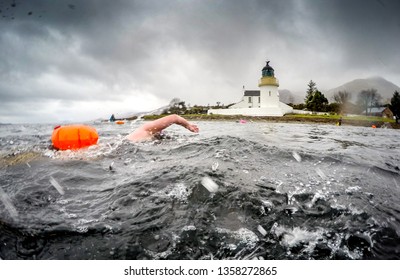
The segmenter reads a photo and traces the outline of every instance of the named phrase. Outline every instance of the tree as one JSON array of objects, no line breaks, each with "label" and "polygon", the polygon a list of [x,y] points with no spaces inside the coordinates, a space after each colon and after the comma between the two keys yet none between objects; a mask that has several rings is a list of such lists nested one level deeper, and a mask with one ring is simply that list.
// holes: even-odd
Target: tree
[{"label": "tree", "polygon": [[320,91],[316,90],[312,96],[311,100],[308,103],[307,108],[312,110],[313,111],[320,111],[318,112],[326,111],[326,108],[328,104],[328,100],[327,99]]},{"label": "tree", "polygon": [[175,105],[180,103],[182,101],[178,98],[174,98],[170,101],[169,106],[171,107],[175,106]]},{"label": "tree", "polygon": [[350,93],[346,91],[340,91],[334,94],[334,99],[339,106],[340,111],[342,111],[343,112],[348,110],[348,105],[351,99],[351,93]]},{"label": "tree", "polygon": [[316,84],[316,83],[311,80],[310,81],[308,84],[308,88],[306,92],[305,103],[305,107],[308,108],[307,103],[308,105],[308,103],[312,98],[313,94],[317,91]]},{"label": "tree", "polygon": [[396,121],[400,116],[400,95],[398,91],[395,91],[392,98],[391,99],[391,104],[389,106],[390,110],[392,111],[395,116],[397,116]]},{"label": "tree", "polygon": [[329,112],[335,113],[338,114],[341,112],[341,105],[339,103],[333,102],[335,103],[331,103],[326,106],[326,111]]},{"label": "tree", "polygon": [[362,90],[359,94],[357,103],[358,103],[359,106],[365,110],[365,115],[368,115],[368,109],[375,106],[379,105],[379,103],[382,97],[381,97],[379,93],[377,93],[377,90],[373,88],[366,90]]},{"label": "tree", "polygon": [[302,103],[300,104],[293,104],[293,109],[301,110],[305,109],[305,105]]},{"label": "tree", "polygon": [[169,107],[163,110],[162,114],[177,114],[181,115],[186,113],[187,109],[187,108],[184,101],[180,101],[179,99],[173,99],[174,102],[170,102],[170,103]]},{"label": "tree", "polygon": [[186,113],[187,114],[207,114],[208,108],[205,106],[194,105],[194,106],[187,110]]},{"label": "tree", "polygon": [[310,80],[306,94],[305,102],[305,106],[308,110],[315,111],[325,111],[328,104],[328,101],[326,97],[319,91],[318,90],[316,86],[316,83],[311,80]]}]

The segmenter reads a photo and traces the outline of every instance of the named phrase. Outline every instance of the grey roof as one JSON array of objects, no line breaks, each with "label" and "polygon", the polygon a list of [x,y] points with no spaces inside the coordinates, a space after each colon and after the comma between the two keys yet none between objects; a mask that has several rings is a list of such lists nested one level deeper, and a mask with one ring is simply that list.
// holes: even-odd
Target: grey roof
[{"label": "grey roof", "polygon": [[260,91],[258,90],[245,90],[244,95],[245,96],[260,96]]},{"label": "grey roof", "polygon": [[[387,108],[385,107],[372,107],[374,108],[369,108],[368,111],[368,113],[381,113]],[[362,113],[365,113],[365,109],[364,112]]]}]

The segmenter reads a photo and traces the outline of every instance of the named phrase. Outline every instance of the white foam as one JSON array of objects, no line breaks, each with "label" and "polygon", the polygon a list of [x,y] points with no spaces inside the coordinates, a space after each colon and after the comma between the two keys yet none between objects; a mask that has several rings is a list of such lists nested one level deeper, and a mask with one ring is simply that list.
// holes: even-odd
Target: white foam
[{"label": "white foam", "polygon": [[272,202],[268,200],[261,200],[262,203],[264,207],[266,207],[270,209],[272,209],[274,206]]},{"label": "white foam", "polygon": [[353,186],[349,187],[344,191],[348,194],[352,194],[354,192],[359,192],[361,189],[361,187],[357,186]]},{"label": "white foam", "polygon": [[178,199],[179,201],[183,201],[183,202],[187,201],[189,194],[188,188],[182,183],[177,183],[171,190],[167,195],[170,197]]},{"label": "white foam", "polygon": [[282,236],[281,243],[285,246],[290,248],[295,246],[301,243],[307,243],[313,247],[312,245],[318,241],[318,239],[322,237],[323,233],[322,231],[315,231],[315,232],[302,229],[298,227],[294,227],[293,229],[289,229],[281,226],[275,225],[271,228],[271,232],[277,236],[280,237]]},{"label": "white foam", "polygon": [[253,232],[246,228],[241,228],[236,231],[234,231],[224,228],[216,228],[217,233],[229,234],[229,236],[237,240],[238,241],[237,245],[242,244],[246,245],[247,248],[254,248],[257,243],[259,240],[258,236]]},{"label": "white foam", "polygon": [[308,243],[314,241],[316,241],[321,235],[320,233],[316,232],[312,232],[295,227],[291,232],[287,232],[284,236],[282,242],[285,246],[292,247],[300,243]]},{"label": "white foam", "polygon": [[183,227],[182,230],[183,231],[195,231],[196,229],[197,228],[193,225],[187,225]]}]

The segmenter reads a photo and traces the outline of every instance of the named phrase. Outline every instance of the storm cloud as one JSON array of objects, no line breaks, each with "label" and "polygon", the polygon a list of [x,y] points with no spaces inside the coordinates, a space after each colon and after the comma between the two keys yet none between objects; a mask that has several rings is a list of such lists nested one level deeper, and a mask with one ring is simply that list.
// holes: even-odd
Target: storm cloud
[{"label": "storm cloud", "polygon": [[178,98],[192,105],[197,104],[234,103],[241,98],[243,85],[249,89],[256,89],[265,61],[270,59],[281,87],[303,95],[309,81],[314,80],[320,90],[332,88],[354,79],[379,75],[400,86],[400,54],[398,50],[400,43],[400,2],[395,0],[350,0],[330,1],[326,0],[248,1],[181,1],[84,0],[55,1],[47,0],[24,1],[0,0],[0,122],[36,122],[81,121],[107,117],[113,113],[146,111],[168,104],[172,98]]}]

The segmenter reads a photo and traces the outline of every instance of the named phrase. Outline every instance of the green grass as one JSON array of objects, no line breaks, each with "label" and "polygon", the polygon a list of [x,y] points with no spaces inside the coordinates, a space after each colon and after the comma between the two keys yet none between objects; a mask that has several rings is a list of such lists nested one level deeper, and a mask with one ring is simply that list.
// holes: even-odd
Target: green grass
[{"label": "green grass", "polygon": [[290,114],[283,116],[285,117],[302,118],[308,118],[313,119],[318,118],[331,119],[336,120],[340,119],[340,116],[338,115],[331,115],[327,114],[325,115],[307,114]]},{"label": "green grass", "polygon": [[394,123],[395,121],[394,119],[388,118],[379,117],[373,116],[353,116],[349,117],[345,116],[347,117],[343,117],[343,119],[355,120],[372,121],[383,122],[387,122]]},{"label": "green grass", "polygon": [[311,115],[295,114],[290,114],[283,117],[303,118],[318,119],[324,118],[322,119],[326,119],[339,120],[341,116],[343,120],[353,120],[360,121],[381,122],[395,122],[395,120],[393,119],[380,117],[374,116],[365,116],[361,115],[355,116],[350,116],[330,115],[315,115],[309,114]]},{"label": "green grass", "polygon": [[[341,116],[343,121],[366,122],[394,123],[394,119],[372,116],[345,116],[329,114],[328,113],[325,115],[315,115],[311,114],[307,115],[299,114],[289,114],[282,117],[254,117],[238,115],[223,115],[213,114],[209,115],[205,114],[193,114],[181,115],[187,119],[198,120],[237,120],[241,119],[256,120],[282,120],[282,121],[295,119],[309,121],[316,121],[320,120],[324,122],[329,122],[330,120],[333,122],[339,120]],[[143,117],[143,119],[148,120],[154,120],[166,115],[148,115]]]}]

